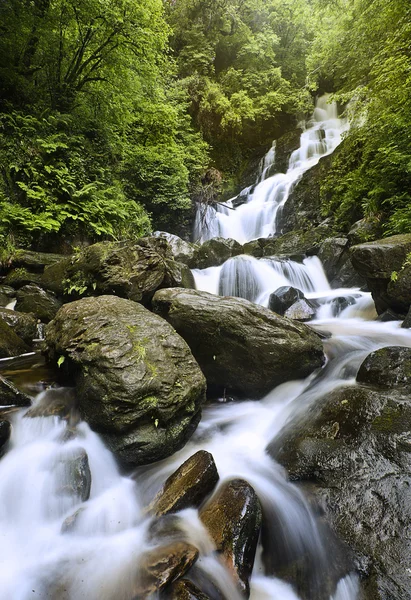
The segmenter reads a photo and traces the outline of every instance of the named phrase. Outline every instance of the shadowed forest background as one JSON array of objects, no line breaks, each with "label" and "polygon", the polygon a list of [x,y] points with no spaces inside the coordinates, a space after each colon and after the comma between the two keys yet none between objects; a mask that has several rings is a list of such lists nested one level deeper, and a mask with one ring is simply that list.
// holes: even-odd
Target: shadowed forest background
[{"label": "shadowed forest background", "polygon": [[60,250],[85,240],[136,238],[158,228],[187,234],[194,201],[212,202],[237,193],[249,166],[269,148],[273,139],[295,129],[299,121],[311,113],[316,94],[332,91],[342,110],[349,110],[352,126],[334,159],[321,188],[323,216],[332,215],[335,228],[345,232],[353,222],[364,217],[377,224],[385,235],[411,231],[411,11],[408,0],[168,0],[3,0],[0,6],[0,242],[4,252],[19,246]]}]

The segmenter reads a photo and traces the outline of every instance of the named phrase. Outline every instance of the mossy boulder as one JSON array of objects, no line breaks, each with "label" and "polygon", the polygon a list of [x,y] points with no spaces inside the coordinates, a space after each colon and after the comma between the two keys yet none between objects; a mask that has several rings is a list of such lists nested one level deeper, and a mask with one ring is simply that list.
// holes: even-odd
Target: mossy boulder
[{"label": "mossy boulder", "polygon": [[319,226],[307,231],[301,230],[294,230],[284,234],[277,238],[269,238],[263,245],[263,256],[285,256],[297,259],[306,255],[314,255],[318,254],[322,241],[330,236],[330,229],[326,226]]},{"label": "mossy boulder", "polygon": [[111,294],[147,304],[156,290],[163,287],[184,286],[194,286],[194,281],[187,266],[175,261],[169,244],[165,239],[158,237],[141,238],[135,243],[111,242],[101,242],[88,247],[75,256],[45,269],[42,281],[47,288],[69,299],[73,299],[83,296]]},{"label": "mossy boulder", "polygon": [[188,242],[173,234],[167,232],[157,231],[153,235],[164,239],[168,242],[175,260],[186,265],[191,268],[194,266],[194,262],[195,254],[199,247],[197,244],[192,243]]},{"label": "mossy boulder", "polygon": [[46,328],[46,342],[50,359],[56,362],[64,357],[62,370],[76,387],[80,411],[93,429],[101,434],[122,465],[129,467],[149,463],[168,456],[183,446],[198,424],[205,392],[205,380],[187,345],[169,324],[137,303],[113,296],[103,296],[96,298],[87,298],[63,306],[54,319]]},{"label": "mossy boulder", "polygon": [[402,234],[351,247],[351,257],[354,268],[365,279],[374,299],[377,311],[379,315],[389,308],[400,314],[406,315],[411,303],[411,267],[406,264],[408,256],[411,252],[411,234]]},{"label": "mossy boulder", "polygon": [[320,337],[307,326],[279,316],[267,309],[241,298],[223,297],[193,290],[168,289],[158,291],[153,298],[153,308],[155,312],[165,318],[187,342],[207,379],[208,384],[217,392],[231,392],[243,397],[260,398],[280,383],[292,379],[304,377],[323,364],[324,358]]},{"label": "mossy boulder", "polygon": [[317,399],[312,407],[296,420],[290,422],[269,447],[269,451],[288,471],[290,478],[295,481],[316,483],[311,488],[340,538],[350,547],[363,580],[362,591],[365,600],[402,600],[410,598],[409,575],[402,566],[411,562],[411,548],[408,542],[411,534],[411,405],[408,392],[370,389],[363,387],[345,387]]},{"label": "mossy boulder", "polygon": [[357,375],[357,381],[389,389],[398,389],[402,388],[411,392],[411,349],[402,347],[385,347],[372,353],[365,359],[360,368]]},{"label": "mossy boulder", "polygon": [[17,293],[17,301],[15,306],[15,310],[24,313],[28,313],[34,315],[35,318],[44,323],[47,323],[51,321],[57,313],[62,304],[54,295],[44,290],[40,287],[35,285],[27,285],[19,289]]},{"label": "mossy boulder", "polygon": [[14,331],[25,343],[30,345],[34,339],[38,337],[37,330],[37,319],[32,315],[5,308],[0,308],[0,319],[10,326]]},{"label": "mossy boulder", "polygon": [[31,398],[16,388],[15,385],[0,375],[0,406],[14,406],[25,407],[31,405]]},{"label": "mossy boulder", "polygon": [[4,320],[0,319],[0,358],[12,357],[29,352],[30,348],[13,330]]},{"label": "mossy boulder", "polygon": [[243,249],[241,244],[235,240],[228,238],[213,238],[200,245],[195,253],[192,263],[196,268],[202,269],[214,266],[220,266],[230,258],[242,254]]}]

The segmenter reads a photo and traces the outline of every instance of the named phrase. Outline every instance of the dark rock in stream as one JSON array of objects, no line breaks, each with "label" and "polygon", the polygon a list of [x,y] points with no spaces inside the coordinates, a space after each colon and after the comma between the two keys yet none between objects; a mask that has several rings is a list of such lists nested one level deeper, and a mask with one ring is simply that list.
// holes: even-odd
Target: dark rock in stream
[{"label": "dark rock in stream", "polygon": [[31,398],[27,395],[20,391],[15,387],[13,383],[4,378],[5,377],[0,376],[0,406],[14,406],[25,407],[31,405]]},{"label": "dark rock in stream", "polygon": [[214,238],[205,242],[200,246],[198,248],[192,261],[196,268],[202,269],[214,266],[219,266],[228,260],[228,259],[241,254],[243,250],[241,245],[235,240],[227,238]]},{"label": "dark rock in stream", "polygon": [[308,326],[279,316],[267,309],[240,298],[226,298],[194,290],[168,289],[158,291],[153,298],[154,311],[169,321],[176,330],[187,342],[207,379],[208,384],[218,392],[225,391],[252,398],[260,398],[282,382],[306,376],[323,364],[324,359],[321,340]]},{"label": "dark rock in stream", "polygon": [[273,311],[279,315],[283,316],[287,309],[300,299],[304,298],[304,295],[302,291],[294,287],[290,286],[281,286],[270,295],[268,304],[268,308]]},{"label": "dark rock in stream", "polygon": [[179,541],[165,546],[161,546],[145,553],[139,561],[137,582],[133,591],[133,600],[144,600],[151,595],[163,589],[177,578],[182,577],[195,562],[199,554],[197,548],[185,542]]},{"label": "dark rock in stream", "polygon": [[60,368],[75,385],[81,413],[93,429],[100,433],[121,464],[128,468],[165,458],[183,446],[194,431],[201,417],[201,405],[205,396],[205,380],[186,343],[166,321],[151,313],[140,304],[113,296],[104,296],[96,298],[88,298],[62,306],[55,319],[46,328],[46,338],[49,356],[56,362],[62,356],[66,357]]},{"label": "dark rock in stream", "polygon": [[84,502],[88,500],[90,495],[91,485],[92,478],[87,455],[84,449],[80,448],[73,451],[69,454],[65,454],[59,459],[54,467],[60,482],[60,485],[56,494],[72,496],[75,500]]},{"label": "dark rock in stream", "polygon": [[29,352],[31,348],[14,332],[12,328],[8,326],[6,322],[0,319],[0,358],[12,357]]},{"label": "dark rock in stream", "polygon": [[13,299],[15,295],[15,291],[12,287],[4,285],[0,285],[0,307],[6,307]]},{"label": "dark rock in stream", "polygon": [[262,516],[259,500],[254,490],[245,480],[236,479],[222,485],[208,503],[200,512],[200,517],[216,546],[217,551],[221,554],[228,569],[242,592],[249,597],[249,580],[251,576],[261,526]]},{"label": "dark rock in stream", "polygon": [[206,595],[195,586],[192,582],[187,579],[180,579],[171,586],[170,590],[164,593],[161,598],[165,600],[210,600],[209,596]]},{"label": "dark rock in stream", "polygon": [[201,450],[196,453],[183,463],[166,481],[162,489],[155,498],[150,506],[150,510],[158,516],[181,510],[190,507],[198,507],[213,490],[217,483],[219,478],[215,463],[212,455],[208,452]]},{"label": "dark rock in stream", "polygon": [[34,339],[38,337],[37,330],[37,319],[31,315],[6,308],[0,308],[0,319],[2,320],[15,331],[15,332],[25,343],[30,345]]},{"label": "dark rock in stream", "polygon": [[401,327],[404,328],[411,328],[411,306],[403,322]]},{"label": "dark rock in stream", "polygon": [[62,304],[55,296],[45,291],[41,287],[34,285],[25,285],[17,291],[17,302],[15,306],[15,310],[24,313],[29,313],[33,315],[43,323],[48,323],[54,318]]},{"label": "dark rock in stream", "polygon": [[402,347],[386,347],[369,354],[362,364],[357,375],[357,381],[377,386],[388,389],[403,389],[411,394],[411,349]]},{"label": "dark rock in stream", "polygon": [[410,577],[406,567],[411,561],[411,458],[411,405],[408,392],[374,390],[361,387],[345,387],[317,400],[300,419],[289,424],[268,449],[287,469],[292,480],[315,482],[315,495],[338,535],[353,551],[363,583],[364,600],[411,600]]},{"label": "dark rock in stream", "polygon": [[315,314],[315,309],[311,303],[307,299],[303,298],[292,304],[292,306],[285,311],[284,316],[293,320],[298,321],[305,322],[309,321],[314,318]]},{"label": "dark rock in stream", "polygon": [[10,437],[11,431],[11,425],[9,421],[5,420],[0,420],[0,457],[3,455],[5,447]]},{"label": "dark rock in stream", "polygon": [[400,314],[405,315],[411,306],[411,265],[406,264],[407,257],[411,251],[411,234],[402,234],[351,247],[351,257],[354,268],[367,282],[376,306],[379,315],[389,308]]}]

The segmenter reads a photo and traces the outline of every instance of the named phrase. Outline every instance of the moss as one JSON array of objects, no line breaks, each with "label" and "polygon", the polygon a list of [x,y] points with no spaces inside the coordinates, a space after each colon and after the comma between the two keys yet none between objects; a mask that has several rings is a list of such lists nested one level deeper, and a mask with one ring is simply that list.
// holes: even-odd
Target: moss
[{"label": "moss", "polygon": [[411,430],[411,409],[405,405],[397,404],[389,402],[384,408],[382,412],[372,423],[372,431],[379,433],[402,433]]}]

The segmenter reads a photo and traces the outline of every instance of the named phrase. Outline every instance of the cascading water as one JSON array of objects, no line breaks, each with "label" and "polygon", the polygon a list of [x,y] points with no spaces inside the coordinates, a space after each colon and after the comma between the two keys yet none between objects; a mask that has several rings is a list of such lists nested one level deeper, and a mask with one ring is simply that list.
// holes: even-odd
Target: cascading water
[{"label": "cascading water", "polygon": [[268,152],[261,164],[255,187],[244,190],[239,196],[245,196],[245,202],[234,209],[235,199],[225,202],[226,206],[220,204],[215,208],[209,206],[205,209],[198,206],[193,240],[201,242],[216,237],[232,238],[242,243],[261,238],[266,238],[274,234],[277,211],[286,201],[292,189],[306,171],[318,163],[321,157],[331,154],[341,141],[342,135],[348,128],[348,122],[338,117],[336,103],[327,103],[327,94],[319,99],[311,120],[305,125],[300,141],[300,148],[293,152],[290,158],[287,174],[278,173],[270,176],[275,159],[275,144]]},{"label": "cascading water", "polygon": [[[134,597],[138,565],[143,553],[153,545],[149,533],[151,519],[144,509],[169,475],[197,450],[204,449],[213,454],[222,481],[239,477],[249,481],[259,496],[265,515],[263,543],[259,548],[251,582],[251,600],[300,600],[296,590],[274,576],[273,561],[282,564],[297,563],[311,600],[323,599],[322,586],[330,566],[330,553],[322,535],[322,530],[302,491],[287,480],[286,472],[267,454],[267,449],[286,424],[312,404],[342,385],[355,385],[356,372],[366,355],[373,350],[390,345],[411,347],[411,334],[396,323],[376,323],[371,296],[357,290],[331,290],[319,260],[315,257],[306,258],[302,264],[273,257],[259,260],[241,255],[221,266],[194,272],[198,288],[214,293],[242,296],[266,306],[270,293],[281,285],[293,285],[303,290],[307,298],[315,299],[318,306],[313,327],[332,334],[324,343],[328,361],[323,369],[302,381],[293,381],[280,385],[261,400],[218,404],[206,408],[198,429],[185,448],[161,463],[139,470],[130,478],[121,476],[110,453],[95,434],[73,412],[68,422],[52,416],[28,418],[25,410],[14,413],[11,446],[0,462],[0,529],[2,536],[0,551],[0,600],[25,600],[36,598],[43,600],[130,600]],[[320,103],[311,125],[302,135],[302,147],[291,157],[289,173],[269,178],[275,148],[261,166],[259,185],[248,195],[245,207],[218,213],[214,218],[217,233],[243,240],[273,232],[275,211],[303,171],[335,147],[346,124],[338,119],[334,108]],[[241,600],[229,574],[213,553],[213,546],[194,508],[177,513],[178,527],[183,537],[199,548],[200,556],[197,564],[207,580],[215,583],[226,600]],[[90,500],[83,499],[81,488],[70,484],[70,461],[87,454],[91,477]],[[344,572],[329,600],[356,600],[360,584],[355,576]],[[56,393],[65,396],[66,390],[42,392],[35,400],[35,407],[46,405]],[[336,318],[333,314],[333,301],[341,295],[352,299]],[[203,240],[210,236],[212,226],[202,234]]]}]

